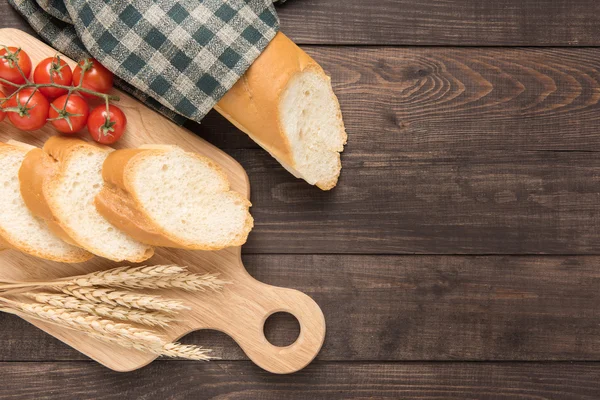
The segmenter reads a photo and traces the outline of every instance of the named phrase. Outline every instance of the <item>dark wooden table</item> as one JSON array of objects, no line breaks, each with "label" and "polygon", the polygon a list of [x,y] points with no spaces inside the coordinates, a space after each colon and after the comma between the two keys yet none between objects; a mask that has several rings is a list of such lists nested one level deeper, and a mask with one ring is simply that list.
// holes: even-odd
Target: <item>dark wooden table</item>
[{"label": "dark wooden table", "polygon": [[[329,325],[325,346],[315,362],[301,372],[287,376],[274,376],[251,364],[231,339],[216,332],[196,332],[183,340],[212,347],[223,360],[207,363],[160,360],[141,370],[125,374],[111,372],[14,316],[0,315],[0,398],[122,399],[150,398],[289,399],[442,398],[471,399],[600,399],[600,47],[600,3],[596,0],[291,0],[279,9],[283,30],[329,71],[344,113],[349,138],[340,185],[332,192],[322,192],[292,177],[256,145],[214,112],[192,130],[234,156],[247,169],[252,186],[256,226],[244,251],[244,261],[252,275],[271,284],[297,288],[313,296],[322,307]],[[293,319],[280,318],[266,327],[269,337],[278,344],[292,342],[299,329]],[[31,28],[1,0],[0,27]]]}]

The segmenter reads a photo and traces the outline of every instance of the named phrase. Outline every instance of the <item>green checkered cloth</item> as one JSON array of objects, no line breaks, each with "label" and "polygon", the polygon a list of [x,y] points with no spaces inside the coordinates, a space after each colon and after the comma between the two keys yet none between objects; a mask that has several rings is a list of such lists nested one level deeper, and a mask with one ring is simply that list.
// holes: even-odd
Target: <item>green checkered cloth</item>
[{"label": "green checkered cloth", "polygon": [[9,0],[12,6],[21,13],[40,36],[59,51],[74,59],[81,59],[91,55],[116,75],[118,86],[180,124],[188,118],[199,122],[241,76],[264,49],[279,29],[279,22],[271,0],[24,0]]}]

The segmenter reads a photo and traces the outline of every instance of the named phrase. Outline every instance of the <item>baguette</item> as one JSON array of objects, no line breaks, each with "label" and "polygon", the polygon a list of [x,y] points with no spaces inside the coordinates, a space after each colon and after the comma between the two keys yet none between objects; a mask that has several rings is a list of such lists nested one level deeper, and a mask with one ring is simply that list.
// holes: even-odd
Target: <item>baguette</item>
[{"label": "baguette", "polygon": [[325,190],[329,190],[337,184],[341,169],[340,153],[346,143],[347,138],[338,101],[331,87],[330,79],[315,61],[283,34],[279,32],[241,78],[218,102],[215,109],[237,127],[248,135],[282,164],[291,174]]},{"label": "baguette", "polygon": [[89,143],[79,139],[54,136],[45,143],[42,149],[33,150],[27,154],[19,171],[21,194],[32,213],[45,220],[50,228],[64,239],[81,247],[96,255],[115,261],[141,262],[153,256],[153,247],[137,242],[113,226],[98,213],[94,204],[94,198],[102,188],[101,165],[113,149]]},{"label": "baguette", "polygon": [[226,247],[243,245],[253,225],[253,220],[248,210],[251,204],[244,196],[231,190],[227,176],[212,160],[194,153],[186,152],[175,146],[151,145],[143,148],[118,150],[110,154],[104,163],[102,171],[104,186],[96,199],[97,210],[111,223],[138,241],[152,245],[198,250],[217,250]]},{"label": "baguette", "polygon": [[21,195],[18,173],[22,163],[29,151],[35,151],[35,147],[16,142],[8,144],[0,143],[0,210],[0,248],[12,248],[37,257],[59,262],[72,263],[84,262],[92,258],[92,254],[80,248],[67,243],[54,234],[41,218],[35,216],[27,207]]}]

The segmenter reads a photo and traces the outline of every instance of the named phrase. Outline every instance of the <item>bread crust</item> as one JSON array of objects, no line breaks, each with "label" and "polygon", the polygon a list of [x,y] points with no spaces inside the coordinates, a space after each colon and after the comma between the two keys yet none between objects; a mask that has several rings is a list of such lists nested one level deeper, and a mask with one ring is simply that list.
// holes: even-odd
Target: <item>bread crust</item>
[{"label": "bread crust", "polygon": [[[220,100],[214,108],[239,129],[243,131],[281,163],[290,173],[299,178],[303,178],[302,171],[297,170],[294,160],[290,143],[281,124],[280,111],[280,98],[295,75],[306,71],[310,71],[330,80],[319,64],[282,33],[279,32],[241,78]],[[321,189],[328,190],[336,185],[341,169],[340,162],[337,175],[328,181],[322,181],[314,183]],[[331,96],[337,107],[340,119],[341,113],[336,95]]]},{"label": "bread crust", "polygon": [[[0,229],[0,247],[5,249],[10,248],[15,249],[34,256],[52,261],[70,263],[77,263],[86,261],[92,258],[92,254],[82,249],[73,248],[73,251],[58,257],[53,254],[49,254],[36,248],[22,245],[16,243],[8,232],[1,228]],[[26,145],[21,146],[13,144],[6,144],[0,143],[0,151],[11,151],[10,147],[15,147],[28,150],[23,162],[29,157],[32,152],[39,149],[31,146],[25,147]],[[59,235],[49,226],[50,230],[62,240],[72,245],[73,243],[64,239],[61,235]],[[34,216],[39,216],[30,209],[30,210]],[[29,207],[24,197],[25,206]],[[22,165],[19,171],[19,180],[21,179],[20,172]]]},{"label": "bread crust", "polygon": [[[152,157],[169,150],[169,148],[149,147],[148,148],[128,149],[118,150],[110,154],[104,162],[103,169],[104,187],[95,199],[97,209],[101,215],[118,228],[137,240],[151,245],[196,250],[218,250],[225,247],[242,245],[246,241],[248,234],[253,226],[253,220],[251,216],[246,220],[243,233],[236,240],[220,246],[214,246],[183,241],[161,227],[152,218],[144,209],[143,205],[137,197],[132,185],[133,177],[137,163],[141,162],[147,157]],[[219,166],[209,159],[194,153],[190,153],[195,157],[204,161],[208,161],[209,165],[228,182],[226,175]],[[246,198],[237,192],[232,192],[239,196],[239,200],[249,207],[250,203]],[[226,190],[230,190],[228,185]]]},{"label": "bread crust", "polygon": [[30,151],[26,156],[19,171],[20,190],[22,198],[32,214],[45,220],[46,224],[52,232],[64,241],[73,245],[78,245],[71,237],[59,224],[46,201],[45,190],[48,186],[48,182],[52,181],[58,173],[58,162],[41,149],[37,148]]},{"label": "bread crust", "polygon": [[100,214],[119,229],[140,242],[155,246],[177,247],[177,243],[170,241],[147,215],[140,210],[137,200],[130,194],[125,183],[125,176],[124,171],[128,168],[128,163],[138,155],[156,151],[145,149],[123,149],[111,153],[104,162],[102,174],[105,183],[102,189],[95,199],[96,208]]},{"label": "bread crust", "polygon": [[0,237],[0,251],[8,250],[14,248],[14,247],[1,236]]},{"label": "bread crust", "polygon": [[[52,231],[69,243],[81,246],[76,240],[77,234],[73,230],[61,223],[59,218],[53,210],[53,200],[51,194],[55,186],[59,184],[70,157],[74,155],[74,152],[83,149],[101,150],[107,152],[113,151],[110,148],[86,142],[80,139],[55,136],[48,139],[41,150],[29,152],[19,172],[21,184],[21,192],[26,204],[34,214],[44,219]],[[153,250],[151,249],[144,254],[127,260],[133,262],[142,262],[153,256]],[[90,250],[95,251],[92,247],[88,246]]]}]

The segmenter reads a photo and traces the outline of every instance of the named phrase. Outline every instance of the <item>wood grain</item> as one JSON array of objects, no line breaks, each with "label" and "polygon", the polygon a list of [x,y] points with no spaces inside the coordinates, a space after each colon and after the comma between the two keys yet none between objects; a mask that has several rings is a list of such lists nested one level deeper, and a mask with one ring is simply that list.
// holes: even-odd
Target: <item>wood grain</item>
[{"label": "wood grain", "polygon": [[[323,65],[332,78],[334,89],[340,101],[349,137],[348,150],[398,152],[451,150],[575,150],[600,151],[600,136],[596,133],[600,122],[600,48],[574,49],[550,49],[462,48],[332,47],[304,46],[305,50]],[[257,148],[255,144],[215,113],[210,113],[194,131],[221,148]]]},{"label": "wood grain", "polygon": [[303,44],[326,44],[330,45],[353,44],[495,46],[591,46],[600,44],[600,4],[594,0],[563,0],[541,1],[501,0],[496,1],[462,0],[431,1],[427,0],[379,0],[375,1],[345,0],[342,4],[337,0],[291,0],[279,8],[282,30],[294,40]]},{"label": "wood grain", "polygon": [[[342,7],[338,0],[292,0],[277,8],[283,31],[299,44],[345,45],[349,44],[376,45],[444,45],[467,46],[594,46],[600,44],[600,5],[595,0],[555,0],[550,2],[538,1],[502,0],[491,2],[483,2],[476,0],[452,0],[431,2],[427,0],[377,0],[376,4],[362,0],[345,0]],[[0,27],[13,27],[32,32],[28,25],[10,6],[5,0],[0,5]]]},{"label": "wood grain", "polygon": [[[308,294],[320,304],[328,322],[328,335],[318,359],[323,361],[514,360],[532,361],[565,360],[600,361],[600,294],[598,290],[600,257],[537,257],[387,256],[252,255],[244,257],[244,263],[250,273],[258,279],[277,286],[292,287]],[[0,339],[0,361],[82,360],[86,358],[42,332],[11,316],[1,315],[2,332]],[[216,355],[226,360],[248,360],[231,338],[221,333],[202,331],[187,335],[182,341],[214,348]],[[299,332],[292,320],[268,326],[267,336],[291,343]]]},{"label": "wood grain", "polygon": [[[379,0],[375,3],[362,0],[346,0],[342,3],[337,0],[291,0],[277,8],[283,31],[299,44],[345,45],[350,44],[373,45],[442,45],[465,46],[595,46],[600,44],[600,5],[594,0],[563,0],[541,1],[501,0],[496,1],[462,0],[431,1],[427,0]],[[0,5],[0,27],[13,27],[32,32],[28,25],[10,6],[5,0]]]},{"label": "wood grain", "polygon": [[39,400],[60,398],[65,400],[76,399],[120,400],[125,399],[232,399],[273,400],[308,399],[314,400],[347,399],[462,399],[529,400],[557,399],[568,400],[595,400],[600,389],[600,364],[596,363],[378,363],[315,363],[297,374],[286,376],[269,375],[246,362],[219,362],[200,364],[188,362],[157,362],[143,370],[124,375],[115,373],[88,362],[34,363],[0,363],[0,374],[3,378],[0,395],[4,399],[34,398]]},{"label": "wood grain", "polygon": [[254,191],[252,198],[255,227],[243,249],[247,253],[328,253],[378,254],[412,253],[433,254],[596,254],[600,251],[600,174],[600,160],[595,153],[542,151],[526,152],[483,151],[479,152],[374,152],[355,150],[350,146],[342,156],[343,167],[339,186],[330,192],[322,192],[291,176],[262,150],[238,150],[230,153],[246,168]]},{"label": "wood grain", "polygon": [[[218,273],[220,278],[229,283],[222,290],[197,293],[178,291],[165,291],[164,296],[180,300],[190,308],[165,329],[158,332],[168,341],[175,341],[191,331],[201,329],[215,329],[226,333],[233,338],[256,364],[274,373],[290,373],[305,367],[319,352],[325,336],[325,322],[319,306],[305,294],[294,290],[269,286],[253,279],[245,270],[241,261],[239,246],[211,252],[192,251],[164,248],[157,248],[154,256],[145,262],[149,265],[176,264],[186,266],[194,273]],[[118,147],[135,148],[145,144],[175,144],[186,150],[208,157],[220,166],[227,175],[232,188],[248,198],[250,189],[247,176],[241,166],[223,152],[189,132],[175,125],[122,92],[113,89],[112,94],[120,97],[119,106],[128,116],[127,129],[118,143]],[[76,275],[116,267],[115,263],[96,257],[84,263],[68,264],[43,260],[12,250],[0,253],[0,277],[10,280],[43,280]],[[31,319],[32,323],[95,360],[110,368],[121,371],[129,371],[146,365],[154,359],[153,355],[91,339],[82,333]],[[282,311],[291,313],[300,320],[301,330],[296,342],[286,347],[274,346],[265,339],[263,328],[265,320],[272,314]],[[34,64],[44,58],[53,56],[55,51],[31,36],[14,29],[1,29],[0,43],[24,46]],[[49,137],[57,133],[49,124],[34,133],[20,131],[7,122],[3,122],[0,131],[0,141],[17,140],[39,146]],[[65,59],[70,65],[75,63]]]}]

